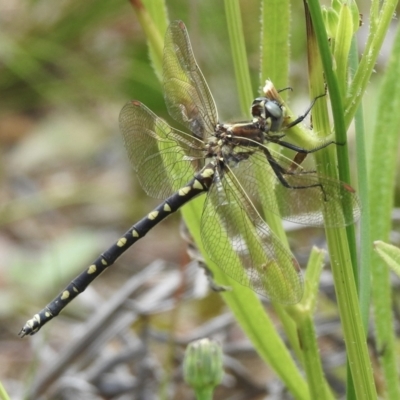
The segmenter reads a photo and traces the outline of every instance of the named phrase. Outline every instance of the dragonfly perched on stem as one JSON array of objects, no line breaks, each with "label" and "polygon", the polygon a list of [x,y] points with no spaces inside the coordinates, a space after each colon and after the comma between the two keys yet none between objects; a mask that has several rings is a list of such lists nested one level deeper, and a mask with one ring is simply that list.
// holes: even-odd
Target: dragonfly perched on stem
[{"label": "dragonfly perched on stem", "polygon": [[[301,299],[303,291],[301,270],[295,258],[262,218],[255,206],[264,203],[272,211],[291,221],[320,227],[323,223],[322,211],[330,213],[338,227],[353,223],[358,217],[359,210],[357,197],[353,189],[340,181],[320,176],[311,171],[304,171],[299,165],[293,170],[293,161],[272,152],[266,145],[271,141],[305,154],[315,151],[300,148],[283,141],[284,134],[279,132],[294,125],[285,120],[284,108],[274,96],[257,98],[252,105],[253,121],[233,124],[219,123],[217,111],[212,95],[194,57],[186,27],[180,20],[170,24],[166,33],[163,60],[163,76],[165,99],[170,115],[191,132],[187,133],[171,127],[139,101],[131,101],[122,108],[119,121],[128,155],[142,186],[148,195],[166,200],[128,230],[118,241],[102,254],[64,289],[53,301],[26,323],[20,332],[20,336],[33,335],[46,323],[58,315],[61,310],[132,245],[161,221],[198,195],[207,193],[201,220],[201,237],[207,254],[226,274],[262,295],[284,304],[294,304]],[[342,202],[350,202],[354,210],[353,215],[345,217],[342,211]],[[293,123],[300,123],[311,108]],[[262,171],[263,180],[256,171]],[[268,180],[273,186],[266,186]]]}]

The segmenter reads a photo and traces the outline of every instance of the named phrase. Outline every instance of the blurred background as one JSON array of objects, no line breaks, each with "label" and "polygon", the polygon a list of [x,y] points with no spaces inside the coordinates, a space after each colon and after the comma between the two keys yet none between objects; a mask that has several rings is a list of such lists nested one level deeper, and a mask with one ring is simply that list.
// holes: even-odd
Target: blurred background
[{"label": "blurred background", "polygon": [[[160,202],[145,196],[129,164],[118,128],[118,113],[128,100],[136,98],[176,127],[167,114],[161,86],[150,65],[145,38],[132,7],[127,0],[97,1],[0,0],[0,225],[0,379],[13,399],[21,398],[30,391],[38,390],[46,398],[82,398],[65,383],[58,385],[71,390],[51,391],[51,385],[71,367],[81,371],[91,363],[87,359],[77,367],[73,360],[88,344],[81,339],[89,330],[84,323],[100,309],[105,309],[106,300],[115,294],[130,278],[151,268],[149,275],[143,278],[140,295],[145,296],[145,288],[160,288],[178,274],[178,280],[169,288],[179,291],[187,274],[204,281],[201,289],[180,307],[179,314],[173,306],[161,294],[151,311],[137,310],[137,319],[130,321],[137,337],[124,340],[137,345],[141,359],[152,360],[132,375],[152,378],[162,383],[161,373],[169,372],[171,381],[180,381],[174,368],[179,359],[168,357],[168,332],[173,332],[185,344],[197,329],[215,318],[226,318],[219,324],[225,329],[219,335],[247,343],[239,328],[235,327],[219,296],[208,292],[203,272],[184,267],[189,263],[186,244],[180,233],[180,215],[174,215],[151,231],[146,238],[140,241],[58,317],[33,338],[18,339],[17,334],[26,320],[42,308],[72,279],[133,224]],[[212,0],[177,0],[166,3],[170,20],[181,19],[186,23],[196,58],[215,98],[221,121],[243,120],[249,116],[240,114],[223,4]],[[300,114],[308,106],[304,20],[301,2],[293,2],[291,83],[294,90],[291,96],[291,110]],[[242,1],[242,16],[254,95],[260,94],[259,59],[259,1]],[[264,398],[266,389],[252,376],[254,382],[233,362],[230,384],[242,384],[247,390],[244,398]],[[301,262],[306,262],[311,244],[323,244],[323,232],[311,233],[301,239],[293,235],[293,250]],[[378,73],[369,88],[365,105],[366,126],[373,126],[374,107],[379,79]],[[243,345],[244,365],[249,364],[265,379],[265,374],[271,375],[249,346]],[[143,357],[143,332],[152,339],[149,348],[164,348],[161,359]],[[106,320],[85,339],[90,341],[116,322]],[[383,69],[392,41],[389,36],[376,71]],[[58,377],[49,378],[49,369],[55,370],[55,362],[61,363]],[[366,3],[358,5],[366,21],[368,11]],[[360,27],[360,46],[365,42],[366,28]],[[187,394],[175,394],[165,398],[192,398]],[[112,350],[102,349],[110,354],[123,346],[118,342]],[[81,347],[71,348],[76,339]],[[277,392],[285,390],[277,384]],[[39,375],[46,377],[39,384]]]}]

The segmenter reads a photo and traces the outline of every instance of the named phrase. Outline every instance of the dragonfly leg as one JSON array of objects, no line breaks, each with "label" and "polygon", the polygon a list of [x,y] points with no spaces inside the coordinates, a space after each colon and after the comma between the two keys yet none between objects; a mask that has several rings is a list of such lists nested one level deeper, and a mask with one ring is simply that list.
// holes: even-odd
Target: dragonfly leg
[{"label": "dragonfly leg", "polygon": [[316,147],[311,149],[306,149],[291,143],[278,139],[276,140],[269,140],[271,141],[278,144],[283,147],[290,149],[299,153],[301,153],[308,154],[313,153],[328,146],[332,144],[339,144],[334,141],[327,141]]},{"label": "dragonfly leg", "polygon": [[[313,187],[320,187],[324,197],[325,202],[327,199],[326,194],[323,186],[321,183],[317,183],[308,185],[292,185],[286,180],[285,175],[300,175],[304,172],[297,172],[290,167],[288,171],[280,165],[274,158],[269,151],[265,149],[264,152],[270,165],[274,172],[276,176],[284,187],[291,189],[305,189]],[[305,171],[304,174],[311,172],[309,171]]]},{"label": "dragonfly leg", "polygon": [[304,120],[310,112],[314,105],[317,99],[326,96],[326,91],[325,93],[318,96],[314,98],[307,110],[301,115],[293,121],[286,126],[285,125],[285,129],[288,129],[298,124]]},{"label": "dragonfly leg", "polygon": [[289,86],[290,87],[287,87],[277,90],[278,93],[280,93],[287,90],[293,91],[293,88]]}]

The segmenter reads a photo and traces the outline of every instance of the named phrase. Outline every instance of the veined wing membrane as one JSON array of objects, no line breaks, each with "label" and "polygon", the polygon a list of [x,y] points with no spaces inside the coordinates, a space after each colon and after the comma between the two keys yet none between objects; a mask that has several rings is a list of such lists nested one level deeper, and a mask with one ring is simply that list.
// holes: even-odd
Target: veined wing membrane
[{"label": "veined wing membrane", "polygon": [[[240,183],[256,204],[261,203],[271,211],[279,215],[286,220],[310,226],[322,226],[335,227],[344,226],[354,223],[360,217],[360,206],[358,197],[350,186],[338,180],[320,175],[313,171],[308,171],[299,166],[297,170],[281,175],[291,187],[285,187],[270,166],[265,155],[262,151],[257,151],[251,156],[251,160],[241,161],[233,170]],[[291,160],[274,152],[273,157],[282,168],[288,172],[293,165]],[[342,203],[351,204],[353,213],[347,216],[343,213]],[[324,221],[324,212],[329,215],[329,220]],[[307,188],[294,188],[300,185]]]},{"label": "veined wing membrane", "polygon": [[165,99],[169,113],[175,120],[185,126],[198,138],[204,140],[213,132],[218,120],[217,110],[214,100],[203,75],[195,60],[186,28],[182,21],[174,21],[170,25],[167,31],[165,39],[163,58],[163,75]]},{"label": "veined wing membrane", "polygon": [[303,292],[303,284],[300,269],[297,262],[289,250],[281,242],[262,219],[242,190],[236,179],[229,170],[222,172],[217,170],[214,180],[207,197],[201,221],[201,234],[206,252],[215,263],[228,275],[240,283],[251,288],[256,292],[284,304],[294,304],[301,300]]},{"label": "veined wing membrane", "polygon": [[121,131],[123,135],[124,142],[130,161],[138,175],[141,185],[148,195],[157,198],[166,198],[175,192],[191,180],[195,171],[192,160],[204,157],[202,149],[202,142],[192,136],[171,127],[162,119],[158,117],[144,105],[136,100],[126,104],[121,111],[119,119]]}]

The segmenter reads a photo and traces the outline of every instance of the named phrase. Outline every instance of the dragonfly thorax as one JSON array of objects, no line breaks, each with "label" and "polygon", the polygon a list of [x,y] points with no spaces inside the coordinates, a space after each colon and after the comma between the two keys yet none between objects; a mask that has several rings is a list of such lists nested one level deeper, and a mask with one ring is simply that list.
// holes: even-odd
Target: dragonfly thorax
[{"label": "dragonfly thorax", "polygon": [[258,121],[254,122],[244,122],[229,124],[218,124],[215,133],[215,137],[218,138],[218,143],[221,147],[224,146],[245,146],[258,147],[259,145],[264,143],[265,138],[263,130],[262,130]]},{"label": "dragonfly thorax", "polygon": [[209,137],[205,146],[205,159],[218,159],[218,161],[231,166],[237,165],[240,161],[248,159],[265,141],[265,135],[258,122],[244,122],[246,123],[223,124],[216,124],[213,135]]}]

